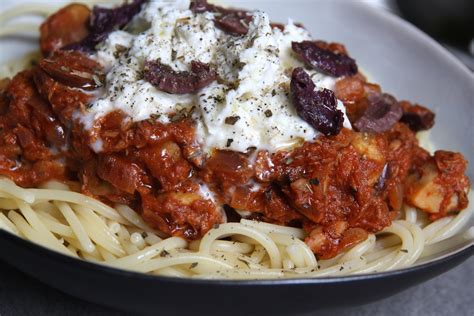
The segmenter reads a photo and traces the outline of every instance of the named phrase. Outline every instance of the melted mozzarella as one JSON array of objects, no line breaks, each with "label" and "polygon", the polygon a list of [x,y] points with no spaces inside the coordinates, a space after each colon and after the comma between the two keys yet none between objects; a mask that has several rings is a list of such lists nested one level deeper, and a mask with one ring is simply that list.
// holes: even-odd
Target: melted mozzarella
[{"label": "melted mozzarella", "polygon": [[[243,151],[251,147],[273,151],[289,147],[299,142],[313,140],[320,134],[297,115],[290,98],[290,76],[293,68],[304,66],[294,55],[291,49],[291,42],[311,39],[308,32],[289,21],[284,30],[272,29],[268,15],[263,12],[255,11],[247,34],[243,36],[232,36],[215,27],[213,13],[194,14],[189,9],[189,0],[169,1],[161,0],[149,2],[135,19],[134,23],[147,26],[143,32],[136,34],[119,31],[113,32],[101,45],[93,57],[107,69],[106,84],[100,97],[92,103],[88,112],[80,117],[86,128],[92,128],[94,121],[112,111],[120,110],[137,122],[153,116],[165,123],[169,120],[168,115],[180,109],[194,107],[193,116],[196,122],[198,140],[206,152],[216,148]],[[160,91],[142,78],[143,63],[148,60],[158,60],[178,71],[187,71],[192,60],[196,60],[210,65],[218,72],[219,80],[195,94],[175,95]],[[323,88],[334,89],[335,79],[312,70],[310,74],[318,89]],[[96,142],[92,149],[100,152],[100,147]],[[345,117],[345,126],[350,128],[350,123]],[[338,107],[344,111],[342,103],[338,101]]]}]

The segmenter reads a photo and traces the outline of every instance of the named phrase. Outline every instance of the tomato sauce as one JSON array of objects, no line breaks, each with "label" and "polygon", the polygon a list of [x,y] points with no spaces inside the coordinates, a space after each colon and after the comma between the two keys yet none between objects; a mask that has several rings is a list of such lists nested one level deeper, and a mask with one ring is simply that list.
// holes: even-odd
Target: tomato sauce
[{"label": "tomato sauce", "polygon": [[[0,174],[8,177],[23,187],[35,187],[49,180],[79,181],[82,192],[110,204],[119,203],[127,204],[143,216],[150,225],[170,235],[193,239],[201,238],[212,227],[227,220],[224,209],[237,211],[240,215],[282,225],[304,228],[308,234],[306,242],[319,258],[330,258],[366,239],[369,233],[375,233],[390,225],[401,211],[404,202],[428,212],[435,219],[465,208],[470,184],[465,174],[467,163],[461,154],[439,151],[432,156],[419,146],[411,125],[418,122],[411,117],[409,124],[397,123],[384,133],[362,133],[343,128],[337,136],[320,136],[315,142],[306,142],[295,148],[274,153],[252,149],[245,153],[217,149],[211,153],[204,153],[196,139],[194,121],[185,114],[175,116],[171,123],[164,124],[152,118],[135,123],[118,111],[112,112],[96,121],[90,131],[74,118],[75,113],[85,112],[103,75],[99,65],[79,52],[53,51],[74,39],[68,34],[61,43],[63,32],[55,33],[53,20],[71,16],[67,10],[54,15],[43,27],[42,47],[46,57],[38,65],[0,84]],[[368,96],[382,91],[379,86],[368,83],[361,74],[338,80],[334,94],[345,104],[351,122],[357,120],[367,107]],[[421,126],[430,126],[434,117],[427,109],[404,101],[401,107],[408,112],[424,114]],[[72,20],[72,26],[84,20],[88,12],[83,11]],[[102,146],[98,152],[91,149],[91,145],[100,140]],[[332,44],[331,49],[347,53],[342,45]],[[86,36],[84,29],[80,28],[77,38]]]}]

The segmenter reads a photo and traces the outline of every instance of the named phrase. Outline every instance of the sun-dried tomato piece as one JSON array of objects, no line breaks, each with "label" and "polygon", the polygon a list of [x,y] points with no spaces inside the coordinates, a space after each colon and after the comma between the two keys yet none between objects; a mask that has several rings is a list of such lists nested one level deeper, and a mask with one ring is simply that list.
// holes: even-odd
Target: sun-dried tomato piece
[{"label": "sun-dried tomato piece", "polygon": [[370,94],[367,98],[369,104],[365,112],[353,125],[358,131],[363,132],[381,133],[390,129],[393,125],[399,121],[402,116],[403,111],[396,99],[392,96],[384,93],[385,94]]},{"label": "sun-dried tomato piece", "polygon": [[40,45],[43,56],[47,56],[63,47],[83,40],[89,33],[88,27],[91,11],[86,5],[76,3],[72,3],[48,17],[40,27]]},{"label": "sun-dried tomato piece", "polygon": [[412,131],[417,132],[423,130],[428,130],[434,125],[435,121],[435,114],[427,108],[417,104],[413,105],[403,100],[400,104],[403,110],[403,115],[400,121],[408,125]]},{"label": "sun-dried tomato piece", "polygon": [[[272,28],[276,28],[280,30],[280,31],[284,31],[285,27],[285,25],[281,23],[275,22],[271,22],[270,25]],[[305,26],[301,23],[294,23],[294,25],[300,28],[306,29],[305,28]]]},{"label": "sun-dried tomato piece", "polygon": [[90,20],[89,31],[88,36],[81,41],[64,47],[67,50],[72,50],[93,51],[96,45],[105,39],[108,35],[110,33],[125,26],[133,19],[135,15],[139,13],[143,4],[149,0],[134,0],[130,3],[127,3],[115,8],[106,8],[94,6]]},{"label": "sun-dried tomato piece", "polygon": [[47,73],[56,80],[68,86],[90,90],[94,89],[100,86],[104,80],[105,76],[102,71],[100,66],[98,63],[79,52],[69,51],[56,51],[51,57],[42,59],[39,63],[40,67]]},{"label": "sun-dried tomato piece", "polygon": [[157,61],[146,61],[144,69],[144,79],[149,82],[158,89],[173,94],[183,94],[195,92],[205,87],[218,78],[216,72],[210,69],[209,65],[196,61],[191,61],[191,72],[186,71],[178,72],[174,71],[171,67],[164,65]]},{"label": "sun-dried tomato piece", "polygon": [[339,133],[343,125],[344,117],[342,112],[337,109],[337,100],[332,90],[324,89],[315,92],[315,84],[307,73],[301,68],[296,68],[293,72],[291,82],[291,92],[294,105],[299,116],[317,130],[327,136],[330,135],[335,135]]},{"label": "sun-dried tomato piece", "polygon": [[236,36],[243,35],[247,34],[249,28],[249,24],[252,20],[252,16],[250,12],[245,10],[237,9],[228,9],[214,5],[210,4],[205,0],[195,0],[191,2],[190,8],[193,12],[198,13],[210,12],[217,13],[215,20],[215,25],[226,32]]},{"label": "sun-dried tomato piece", "polygon": [[315,43],[317,46],[323,49],[328,50],[336,54],[348,55],[348,53],[344,45],[340,43],[334,42],[328,42],[321,40],[316,40]]},{"label": "sun-dried tomato piece", "polygon": [[231,12],[223,15],[219,18],[214,21],[217,27],[233,35],[243,35],[248,34],[249,24],[252,20],[252,16],[247,13],[248,12],[242,11],[234,11],[236,12]]},{"label": "sun-dried tomato piece", "polygon": [[319,42],[307,41],[301,42],[292,42],[292,49],[305,63],[318,70],[336,77],[347,76],[351,76],[357,74],[358,68],[355,60],[345,54],[341,53],[337,54],[328,49],[321,48]]}]

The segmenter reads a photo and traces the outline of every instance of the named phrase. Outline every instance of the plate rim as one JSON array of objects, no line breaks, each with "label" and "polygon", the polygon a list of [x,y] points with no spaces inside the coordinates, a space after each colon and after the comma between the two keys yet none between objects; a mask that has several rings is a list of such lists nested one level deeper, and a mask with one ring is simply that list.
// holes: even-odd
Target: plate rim
[{"label": "plate rim", "polygon": [[[459,59],[445,47],[423,31],[410,22],[402,18],[387,10],[378,10],[362,2],[355,1],[350,3],[354,6],[359,7],[359,9],[364,10],[369,14],[381,20],[385,23],[390,22],[392,26],[400,28],[420,38],[427,44],[432,47],[434,52],[446,59],[451,65],[456,67],[459,71],[474,83],[474,71],[472,71]],[[333,2],[345,3],[344,0],[337,0]],[[321,2],[326,0],[317,0]]]}]

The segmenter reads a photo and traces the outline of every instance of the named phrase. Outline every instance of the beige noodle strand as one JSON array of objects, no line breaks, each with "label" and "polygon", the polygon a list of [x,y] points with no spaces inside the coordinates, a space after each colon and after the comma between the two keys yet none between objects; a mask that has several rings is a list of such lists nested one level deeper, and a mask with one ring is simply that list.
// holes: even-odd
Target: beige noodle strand
[{"label": "beige noodle strand", "polygon": [[[415,264],[422,258],[443,253],[451,247],[472,242],[474,238],[474,227],[462,233],[472,214],[472,208],[467,209],[452,217],[441,219],[423,228],[419,223],[425,223],[418,210],[405,207],[405,220],[396,220],[387,228],[332,259],[318,261],[307,245],[303,241],[306,235],[303,230],[243,219],[241,223],[225,223],[209,231],[201,240],[190,243],[179,237],[166,237],[147,226],[139,216],[128,207],[118,206],[119,211],[89,197],[70,191],[63,183],[51,183],[40,189],[22,189],[9,180],[0,179],[0,195],[2,204],[8,206],[7,210],[0,211],[0,227],[53,250],[117,268],[159,275],[179,277],[253,279],[340,276],[398,269]],[[230,236],[230,241],[221,239]],[[430,244],[425,239],[430,238]]]},{"label": "beige noodle strand", "polygon": [[95,247],[89,237],[84,227],[72,209],[67,203],[63,202],[55,201],[54,204],[57,207],[71,227],[71,229],[77,238],[82,247],[81,248],[82,250],[90,253],[94,251]]}]

